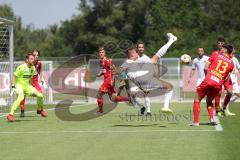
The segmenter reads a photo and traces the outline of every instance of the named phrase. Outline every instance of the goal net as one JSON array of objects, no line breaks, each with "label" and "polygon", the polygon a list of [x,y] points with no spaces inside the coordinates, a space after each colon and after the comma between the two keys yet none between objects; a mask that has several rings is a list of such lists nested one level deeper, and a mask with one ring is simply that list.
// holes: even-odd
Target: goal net
[{"label": "goal net", "polygon": [[[13,21],[5,19],[0,17],[0,62],[6,62],[0,65],[0,109],[0,113],[6,110],[7,106],[12,103],[12,99],[8,97],[11,91],[11,86],[10,86],[8,81],[6,80],[12,79],[13,71]],[[3,86],[5,83],[7,86],[7,88],[6,91]],[[5,90],[5,93],[6,94],[2,94],[2,91]],[[4,78],[4,76],[7,76],[7,79]]]}]

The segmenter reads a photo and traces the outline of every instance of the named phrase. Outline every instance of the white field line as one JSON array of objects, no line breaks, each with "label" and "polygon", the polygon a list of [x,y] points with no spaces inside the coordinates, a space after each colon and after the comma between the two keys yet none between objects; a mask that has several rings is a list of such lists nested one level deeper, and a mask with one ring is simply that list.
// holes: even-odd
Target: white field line
[{"label": "white field line", "polygon": [[0,134],[48,134],[65,133],[146,133],[163,132],[217,132],[217,130],[72,130],[66,131],[62,130],[64,131],[12,131],[0,132]]}]

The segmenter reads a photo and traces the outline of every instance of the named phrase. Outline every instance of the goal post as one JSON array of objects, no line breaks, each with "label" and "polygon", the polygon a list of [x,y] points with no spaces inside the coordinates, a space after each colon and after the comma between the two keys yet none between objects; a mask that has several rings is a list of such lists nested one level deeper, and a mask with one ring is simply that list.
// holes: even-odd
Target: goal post
[{"label": "goal post", "polygon": [[[13,76],[13,72],[14,52],[14,41],[13,43],[14,35],[14,21],[3,18],[0,17],[0,62],[8,62],[8,65],[4,66],[0,66],[0,73],[5,74],[7,73],[8,74],[8,78],[11,80]],[[7,98],[5,95],[5,97],[1,95],[0,100],[0,105],[11,105],[13,101],[13,99],[9,97],[9,95],[11,91],[11,85],[8,85],[8,94]]]}]

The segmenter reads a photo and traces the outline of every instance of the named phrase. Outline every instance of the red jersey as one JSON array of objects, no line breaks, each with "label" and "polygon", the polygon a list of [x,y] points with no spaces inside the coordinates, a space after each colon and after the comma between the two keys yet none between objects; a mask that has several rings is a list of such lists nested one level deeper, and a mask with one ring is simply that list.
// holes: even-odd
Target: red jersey
[{"label": "red jersey", "polygon": [[210,63],[211,64],[207,72],[207,74],[204,81],[208,84],[213,86],[221,88],[226,79],[227,77],[228,79],[229,74],[233,69],[234,67],[233,62],[231,56],[224,55],[220,53],[216,54],[212,54],[212,56],[208,59],[208,63]]},{"label": "red jersey", "polygon": [[105,57],[100,61],[100,65],[102,69],[102,71],[104,75],[104,81],[108,81],[111,82],[111,70],[112,62],[109,58]]},{"label": "red jersey", "polygon": [[36,74],[32,77],[32,81],[38,82],[38,78],[42,68],[42,62],[38,60],[34,65],[36,69]]}]

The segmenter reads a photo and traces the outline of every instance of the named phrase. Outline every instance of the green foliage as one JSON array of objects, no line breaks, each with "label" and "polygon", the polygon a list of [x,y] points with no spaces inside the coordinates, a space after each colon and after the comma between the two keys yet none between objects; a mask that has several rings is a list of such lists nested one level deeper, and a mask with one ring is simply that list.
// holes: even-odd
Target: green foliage
[{"label": "green foliage", "polygon": [[[30,26],[22,27],[21,18],[15,16],[13,10],[8,5],[0,5],[0,16],[15,20],[15,55],[21,56],[30,50],[37,48],[43,51],[43,56],[74,56],[80,54],[92,54],[96,53],[98,47],[103,46],[109,42],[113,42],[119,45],[120,41],[129,40],[135,43],[142,40],[146,45],[146,54],[153,55],[167,41],[165,36],[167,32],[171,32],[178,36],[178,40],[165,56],[170,57],[174,57],[179,56],[184,53],[195,55],[198,47],[205,47],[208,54],[216,48],[216,40],[219,36],[223,36],[227,41],[231,43],[237,48],[240,43],[238,27],[240,23],[240,15],[235,13],[240,13],[240,1],[236,1],[214,0],[210,1],[204,0],[183,0],[179,1],[161,0],[79,0],[78,8],[81,14],[75,16],[70,20],[63,21],[60,26],[54,25],[42,30],[36,29]],[[122,52],[118,48],[108,54]]]}]

